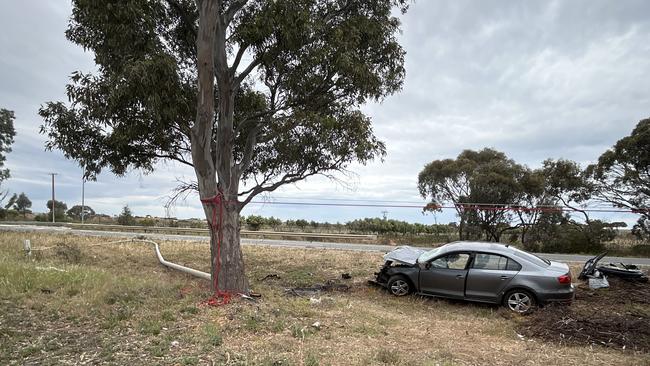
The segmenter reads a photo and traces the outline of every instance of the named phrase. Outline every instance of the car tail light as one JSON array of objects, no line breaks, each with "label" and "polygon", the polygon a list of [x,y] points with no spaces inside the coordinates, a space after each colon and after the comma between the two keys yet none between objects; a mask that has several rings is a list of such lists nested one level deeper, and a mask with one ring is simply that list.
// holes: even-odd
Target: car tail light
[{"label": "car tail light", "polygon": [[562,284],[569,284],[572,282],[571,275],[569,274],[564,274],[566,275],[559,276],[558,279],[559,283]]}]

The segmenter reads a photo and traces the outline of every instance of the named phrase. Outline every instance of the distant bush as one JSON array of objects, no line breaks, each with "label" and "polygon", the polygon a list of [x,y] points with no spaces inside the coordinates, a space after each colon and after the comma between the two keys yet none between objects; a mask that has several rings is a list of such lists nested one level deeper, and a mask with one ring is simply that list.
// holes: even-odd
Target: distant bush
[{"label": "distant bush", "polygon": [[247,226],[250,230],[256,231],[260,229],[266,222],[266,219],[263,217],[255,215],[251,215],[246,218],[246,222]]},{"label": "distant bush", "polygon": [[151,227],[156,225],[156,220],[152,219],[154,218],[147,217],[140,220],[139,220],[138,224],[144,226]]},{"label": "distant bush", "polygon": [[117,220],[118,224],[127,226],[131,226],[136,224],[136,221],[132,214],[132,213],[130,209],[127,204],[123,209],[122,213],[118,216]]}]

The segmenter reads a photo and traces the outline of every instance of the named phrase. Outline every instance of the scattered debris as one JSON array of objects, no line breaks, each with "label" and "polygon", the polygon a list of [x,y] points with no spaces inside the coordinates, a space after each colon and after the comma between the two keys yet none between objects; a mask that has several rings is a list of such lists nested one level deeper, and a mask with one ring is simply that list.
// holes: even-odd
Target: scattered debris
[{"label": "scattered debris", "polygon": [[609,288],[609,283],[606,276],[603,275],[598,272],[600,274],[588,279],[589,288],[592,289]]},{"label": "scattered debris", "polygon": [[42,267],[36,266],[35,269],[41,271],[54,271],[63,272],[67,272],[66,270],[57,268],[52,266],[46,267]]},{"label": "scattered debris", "polygon": [[314,297],[322,292],[330,292],[334,291],[341,292],[348,292],[351,287],[346,284],[335,283],[337,281],[329,280],[324,284],[316,284],[310,287],[302,287],[286,288],[285,293],[296,296],[305,296]]},{"label": "scattered debris", "polygon": [[172,347],[178,347],[180,345],[179,341],[175,340],[171,342],[170,345]]},{"label": "scattered debris", "polygon": [[341,276],[342,279],[347,280],[352,278],[352,276],[348,273],[343,273]]},{"label": "scattered debris", "polygon": [[598,345],[628,350],[646,352],[650,351],[650,314],[645,309],[650,303],[650,286],[644,283],[632,282],[613,277],[609,279],[611,287],[604,290],[593,290],[583,283],[576,286],[576,298],[571,306],[545,306],[523,320],[517,332],[523,335],[562,344],[579,345]]},{"label": "scattered debris", "polygon": [[615,276],[627,280],[643,282],[648,282],[648,276],[640,269],[636,265],[620,263],[618,264],[610,263],[606,265],[598,265],[599,261],[608,253],[604,252],[586,261],[581,272],[578,277],[579,279],[584,280],[591,278],[602,278],[602,276]]},{"label": "scattered debris", "polygon": [[619,263],[620,264],[609,263],[609,264],[597,267],[597,270],[606,275],[619,277],[626,280],[630,280],[644,282],[648,282],[648,276],[641,270],[637,266],[629,264]]},{"label": "scattered debris", "polygon": [[309,301],[311,305],[316,305],[321,303],[322,302],[321,298],[317,298],[311,297],[310,296]]},{"label": "scattered debris", "polygon": [[268,279],[281,279],[281,277],[277,274],[269,274],[260,279],[258,281],[262,282]]},{"label": "scattered debris", "polygon": [[318,321],[314,322],[311,326],[314,328],[319,329],[321,328],[321,323]]}]

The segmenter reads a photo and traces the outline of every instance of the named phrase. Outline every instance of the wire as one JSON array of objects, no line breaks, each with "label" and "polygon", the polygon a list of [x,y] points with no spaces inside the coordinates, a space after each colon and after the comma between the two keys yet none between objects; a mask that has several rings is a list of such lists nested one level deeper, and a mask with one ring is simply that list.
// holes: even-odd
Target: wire
[{"label": "wire", "polygon": [[[445,210],[445,209],[464,210],[492,211],[547,212],[589,212],[612,213],[629,213],[640,214],[644,212],[650,212],[650,208],[632,209],[598,208],[582,208],[576,209],[572,208],[547,205],[540,205],[536,207],[526,207],[509,204],[475,203],[460,203],[454,206],[435,206],[431,208]],[[295,206],[319,206],[342,207],[367,207],[390,208],[412,208],[425,209],[428,205],[418,204],[403,204],[399,205],[383,204],[366,204],[344,203],[305,202],[266,201],[250,201],[251,204]]]}]

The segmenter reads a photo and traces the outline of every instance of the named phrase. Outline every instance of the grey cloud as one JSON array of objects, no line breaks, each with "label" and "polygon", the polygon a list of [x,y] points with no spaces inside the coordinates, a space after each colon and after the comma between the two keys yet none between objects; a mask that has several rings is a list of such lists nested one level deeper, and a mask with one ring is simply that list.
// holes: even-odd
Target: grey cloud
[{"label": "grey cloud", "polygon": [[[406,60],[407,76],[403,91],[379,103],[369,104],[361,108],[373,118],[376,133],[387,143],[388,155],[384,162],[377,161],[365,166],[354,164],[350,168],[357,176],[347,177],[351,187],[340,186],[324,178],[316,178],[283,188],[270,196],[316,199],[326,197],[418,201],[417,174],[426,163],[434,159],[453,157],[466,148],[493,147],[532,167],[538,167],[545,158],[570,158],[585,164],[593,161],[617,140],[630,132],[638,121],[650,115],[650,90],[646,85],[650,68],[650,3],[643,0],[618,1],[458,1],[423,0],[415,2],[403,20],[403,32],[400,38],[407,52]],[[37,198],[42,207],[49,194],[46,173],[52,170],[60,172],[60,197],[71,202],[80,199],[79,169],[75,162],[64,161],[60,153],[43,151],[44,137],[37,133],[41,120],[36,113],[39,105],[49,100],[65,100],[64,87],[72,70],[93,70],[92,56],[64,39],[71,5],[65,1],[25,2],[4,4],[0,22],[7,30],[0,31],[0,49],[5,51],[0,58],[0,106],[16,110],[18,135],[14,149],[7,162],[15,178],[5,184],[12,191],[24,190]],[[103,173],[98,181],[87,185],[89,200],[108,213],[118,213],[123,204],[128,203],[137,214],[164,215],[162,199],[174,186],[177,177],[193,178],[192,170],[162,163],[159,170],[149,176],[134,172],[120,179]],[[255,204],[248,207],[244,213],[334,221],[381,215],[381,209],[293,207]],[[389,209],[389,216],[416,221],[431,222],[435,219],[412,209]],[[202,216],[195,197],[186,202],[176,207],[174,214],[180,217]],[[435,217],[439,221],[453,220],[453,214],[446,212]]]}]

